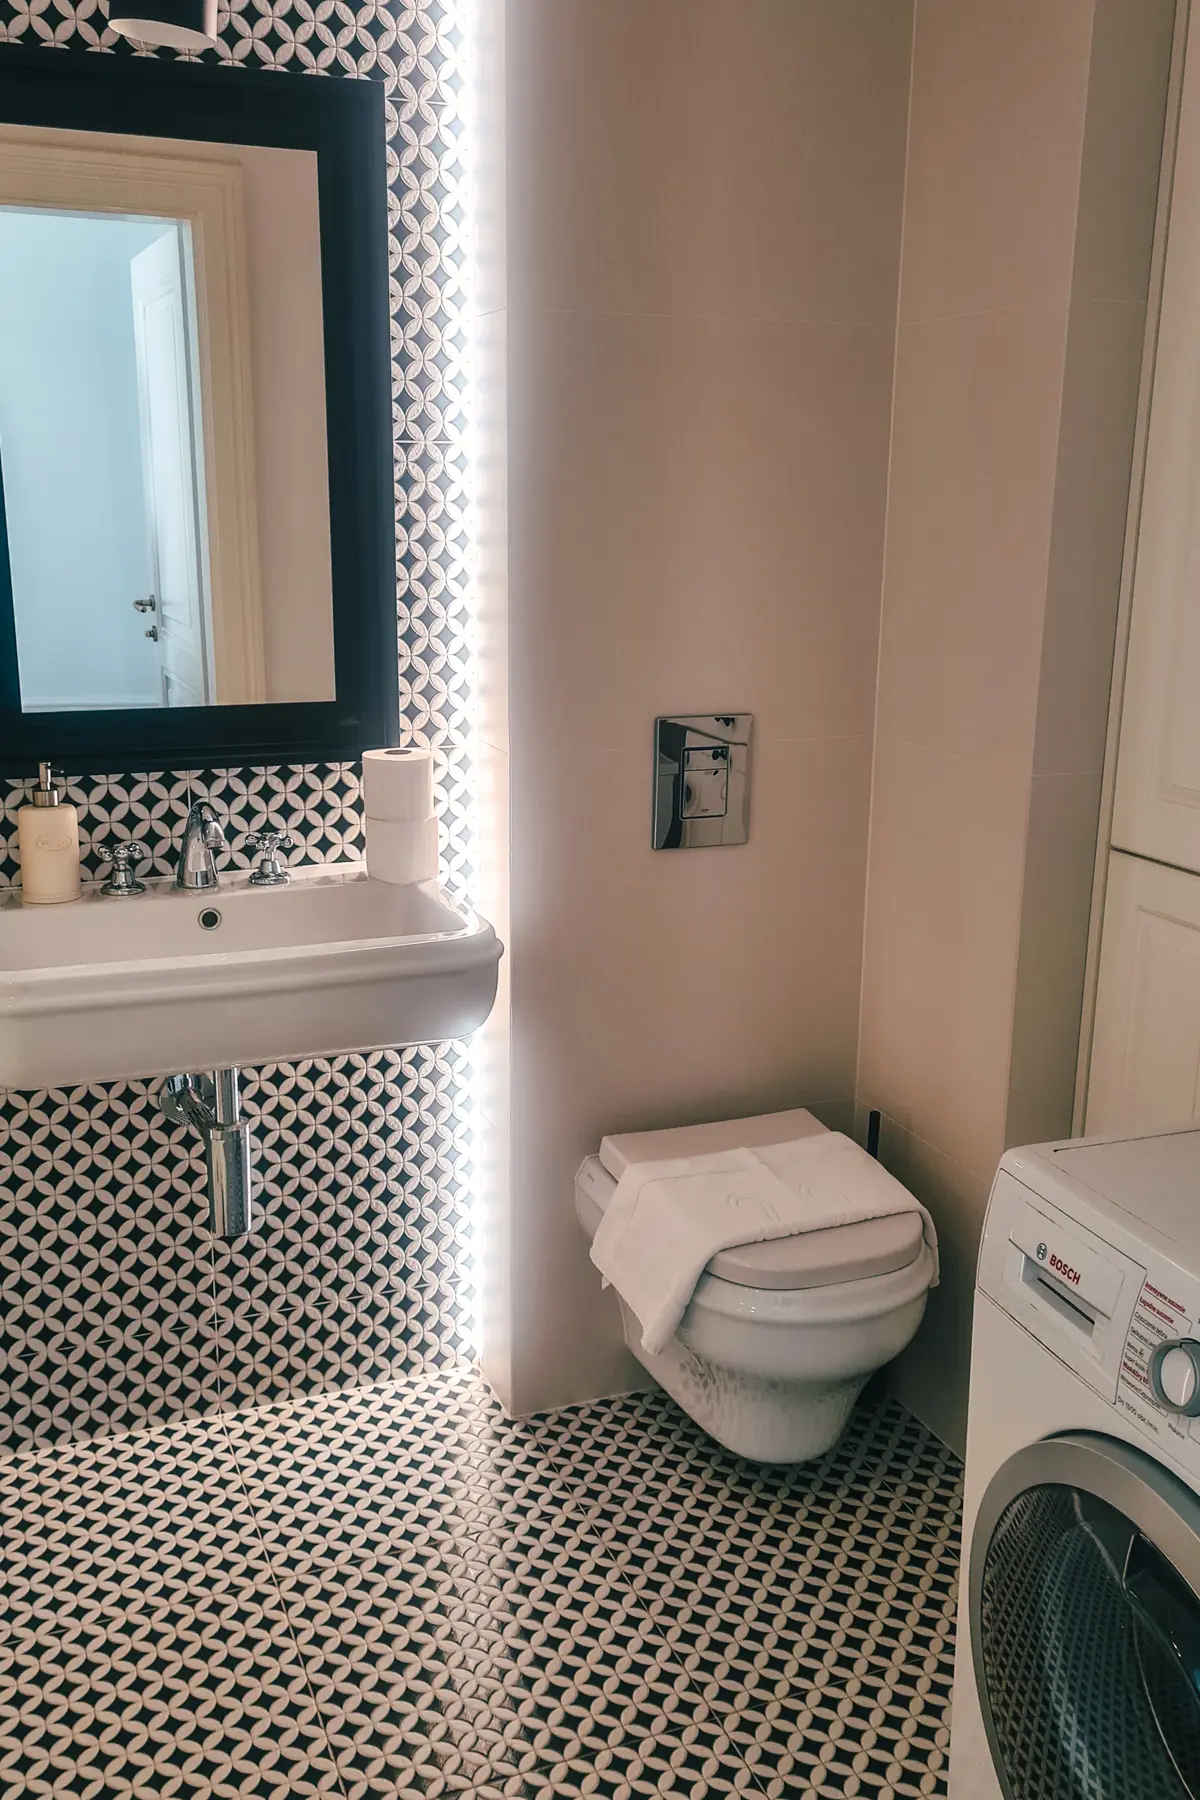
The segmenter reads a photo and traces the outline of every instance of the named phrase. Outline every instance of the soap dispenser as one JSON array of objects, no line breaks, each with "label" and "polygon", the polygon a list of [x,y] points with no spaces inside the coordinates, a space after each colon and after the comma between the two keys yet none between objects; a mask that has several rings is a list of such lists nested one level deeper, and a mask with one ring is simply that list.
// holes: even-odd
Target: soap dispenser
[{"label": "soap dispenser", "polygon": [[39,780],[30,804],[21,808],[17,814],[19,855],[21,867],[21,898],[24,904],[58,904],[79,899],[81,890],[80,855],[76,807],[64,802],[64,776],[54,773],[49,762],[39,764]]}]

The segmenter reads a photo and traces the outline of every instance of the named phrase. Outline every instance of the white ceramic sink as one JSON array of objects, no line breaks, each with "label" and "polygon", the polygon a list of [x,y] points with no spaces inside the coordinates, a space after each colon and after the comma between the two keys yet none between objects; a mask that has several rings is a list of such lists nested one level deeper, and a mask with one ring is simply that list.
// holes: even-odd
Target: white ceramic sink
[{"label": "white ceramic sink", "polygon": [[469,1034],[485,1020],[494,1002],[501,946],[488,923],[447,903],[434,884],[392,885],[370,880],[362,864],[294,871],[288,886],[254,888],[246,878],[226,879],[211,892],[181,892],[168,883],[152,883],[145,894],[119,900],[89,888],[79,903],[25,908],[14,898],[0,908],[0,1086],[21,1089],[182,1072],[445,1040]]}]

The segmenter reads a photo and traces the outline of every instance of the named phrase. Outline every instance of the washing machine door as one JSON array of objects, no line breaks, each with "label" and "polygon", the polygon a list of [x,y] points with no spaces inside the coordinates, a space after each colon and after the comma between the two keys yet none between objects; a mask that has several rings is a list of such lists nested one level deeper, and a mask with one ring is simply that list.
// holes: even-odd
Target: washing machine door
[{"label": "washing machine door", "polygon": [[985,1494],[975,1525],[969,1571],[970,1630],[981,1710],[1005,1800],[1200,1800],[1200,1498],[1146,1454],[1104,1437],[1073,1433],[1029,1446],[1001,1466]]}]

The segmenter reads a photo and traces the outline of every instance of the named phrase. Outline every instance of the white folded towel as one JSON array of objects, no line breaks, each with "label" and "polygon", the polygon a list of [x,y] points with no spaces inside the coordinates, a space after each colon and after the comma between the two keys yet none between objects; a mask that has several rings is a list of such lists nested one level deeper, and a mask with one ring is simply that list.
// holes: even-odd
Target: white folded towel
[{"label": "white folded towel", "polygon": [[934,1260],[933,1285],[937,1280],[937,1236],[929,1213],[909,1191],[845,1134],[828,1132],[754,1150],[744,1148],[678,1159],[633,1163],[624,1171],[592,1241],[591,1259],[634,1312],[643,1327],[642,1348],[651,1353],[662,1349],[676,1328],[710,1259],[725,1248],[913,1211],[921,1214],[925,1239]]}]

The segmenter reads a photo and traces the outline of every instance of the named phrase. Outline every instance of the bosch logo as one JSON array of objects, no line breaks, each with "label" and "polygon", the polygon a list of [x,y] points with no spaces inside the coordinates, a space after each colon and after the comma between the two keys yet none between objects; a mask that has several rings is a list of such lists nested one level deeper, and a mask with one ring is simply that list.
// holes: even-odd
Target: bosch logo
[{"label": "bosch logo", "polygon": [[1048,1266],[1063,1280],[1075,1285],[1079,1285],[1081,1280],[1080,1273],[1055,1254],[1051,1253],[1048,1258]]},{"label": "bosch logo", "polygon": [[1036,1254],[1038,1260],[1044,1262],[1047,1256],[1047,1245],[1043,1242],[1038,1244]]}]

